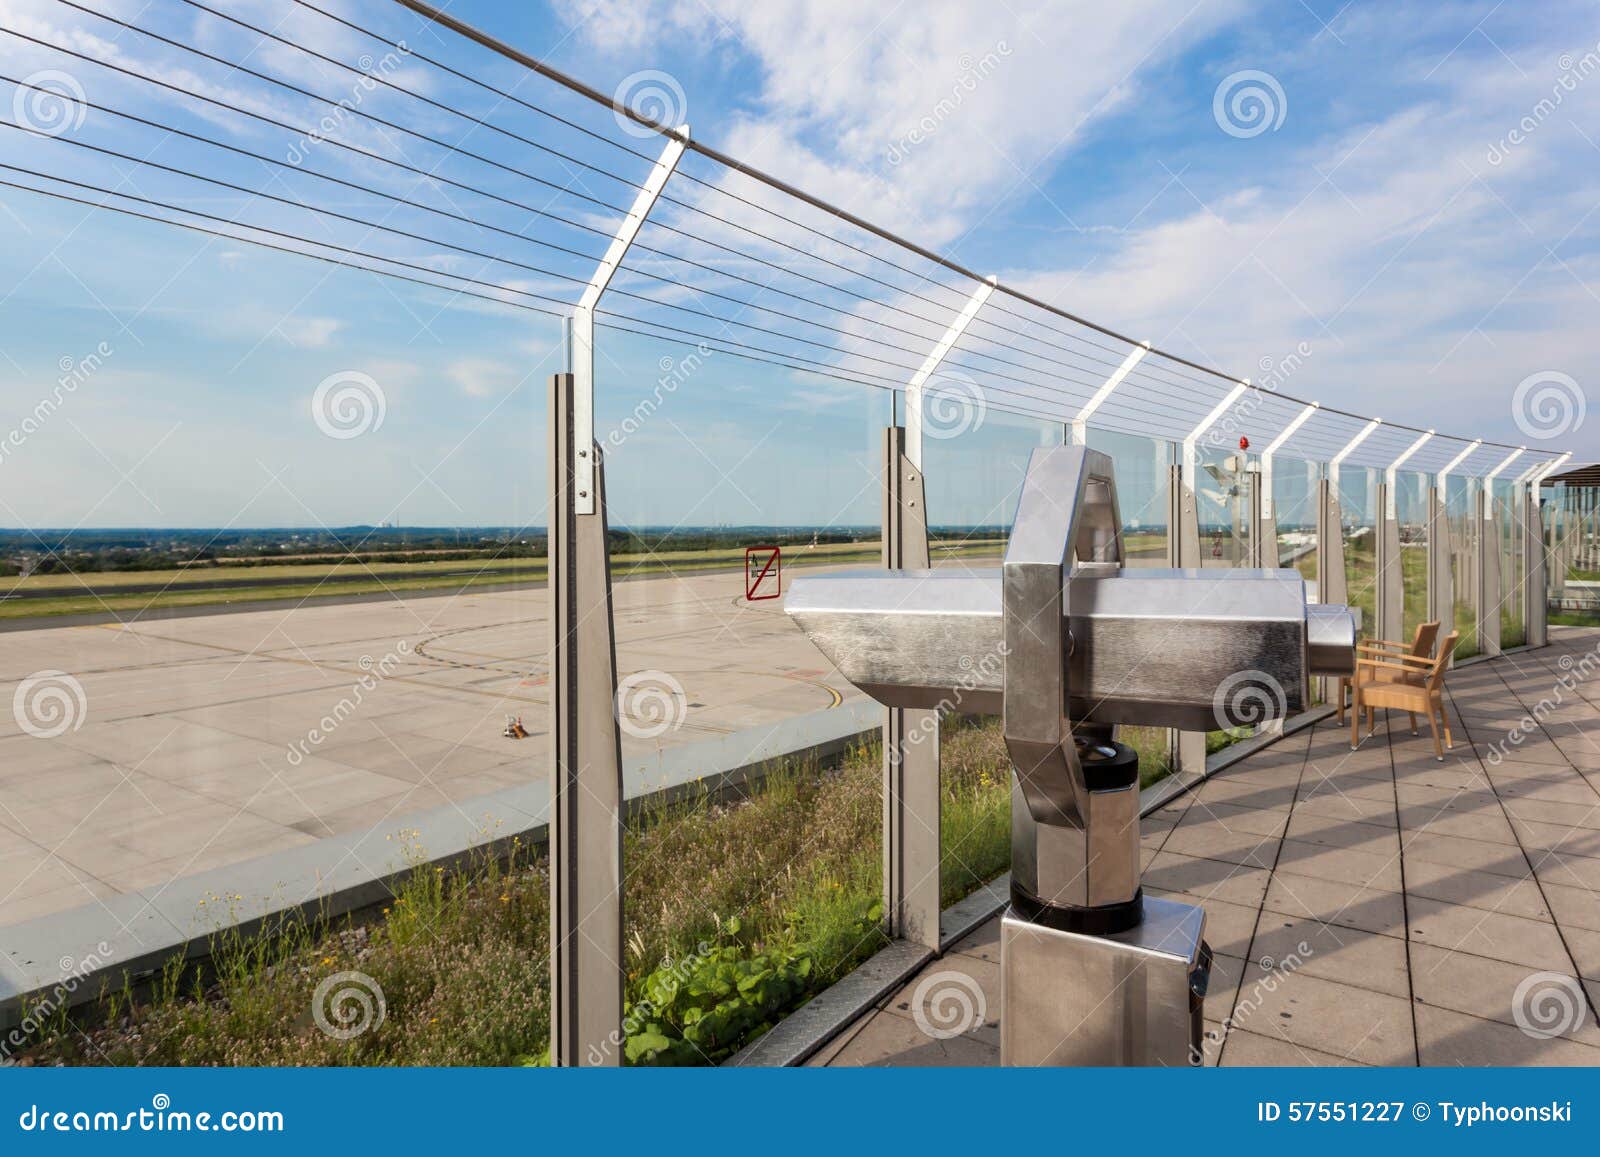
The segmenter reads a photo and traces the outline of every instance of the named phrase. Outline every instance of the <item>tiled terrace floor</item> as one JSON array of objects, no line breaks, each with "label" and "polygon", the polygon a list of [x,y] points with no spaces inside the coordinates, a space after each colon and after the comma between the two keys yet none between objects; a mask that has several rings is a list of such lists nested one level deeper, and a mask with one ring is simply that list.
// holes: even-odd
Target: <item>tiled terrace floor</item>
[{"label": "tiled terrace floor", "polygon": [[[1271,746],[1144,819],[1145,890],[1204,906],[1216,962],[1206,1006],[1208,1061],[1225,1065],[1600,1065],[1600,780],[1600,630],[1554,628],[1550,647],[1468,666],[1449,674],[1447,686],[1455,750],[1437,763],[1425,726],[1417,737],[1398,713],[1355,752],[1332,719]],[[998,921],[991,921],[828,1046],[813,1064],[983,1065],[998,1063]],[[917,1027],[912,1001],[938,992],[933,973],[963,972],[984,996],[984,1019],[959,1037],[935,1040]],[[1518,746],[1507,735],[1540,704],[1541,720]],[[1518,989],[1526,983],[1521,1003],[1530,1027],[1567,1030],[1543,1039],[1518,1027]]]}]

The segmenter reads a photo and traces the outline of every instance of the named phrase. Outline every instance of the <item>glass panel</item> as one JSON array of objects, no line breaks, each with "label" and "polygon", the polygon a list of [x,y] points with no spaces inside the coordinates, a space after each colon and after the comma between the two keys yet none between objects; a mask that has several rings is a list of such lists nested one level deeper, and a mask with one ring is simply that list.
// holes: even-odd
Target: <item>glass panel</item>
[{"label": "glass panel", "polygon": [[1123,523],[1124,549],[1129,566],[1164,567],[1168,565],[1169,530],[1168,526],[1170,471],[1176,460],[1176,447],[1173,443],[1121,433],[1091,429],[1088,434],[1088,446],[1111,455],[1114,461],[1119,507]]},{"label": "glass panel", "polygon": [[1400,472],[1396,476],[1395,496],[1400,548],[1400,564],[1403,582],[1402,623],[1402,640],[1410,640],[1418,626],[1429,619],[1428,558],[1428,506],[1432,477],[1422,473]]},{"label": "glass panel", "polygon": [[1346,465],[1341,468],[1338,487],[1345,561],[1348,604],[1362,611],[1363,635],[1370,637],[1379,633],[1375,615],[1377,574],[1376,570],[1377,470]]},{"label": "glass panel", "polygon": [[1461,658],[1478,654],[1476,614],[1478,574],[1477,569],[1477,546],[1479,527],[1476,481],[1467,477],[1448,476],[1446,486],[1447,519],[1451,538],[1451,572],[1454,597],[1454,629],[1459,636],[1455,655]]},{"label": "glass panel", "polygon": [[1213,452],[1200,456],[1196,481],[1197,518],[1199,529],[1201,566],[1219,568],[1248,567],[1251,562],[1251,544],[1255,529],[1251,526],[1252,494],[1256,476],[1250,466],[1248,455],[1241,452]]},{"label": "glass panel", "polygon": [[1277,566],[1296,568],[1309,584],[1317,581],[1316,527],[1317,523],[1317,494],[1323,468],[1321,463],[1292,459],[1275,459],[1273,463],[1273,510],[1277,536]]},{"label": "glass panel", "polygon": [[1524,515],[1519,502],[1521,489],[1515,482],[1494,481],[1494,507],[1500,536],[1498,546],[1501,569],[1501,601],[1499,610],[1501,627],[1501,647],[1507,649],[1526,643],[1524,590],[1525,578],[1524,560],[1525,554],[1522,529]]}]

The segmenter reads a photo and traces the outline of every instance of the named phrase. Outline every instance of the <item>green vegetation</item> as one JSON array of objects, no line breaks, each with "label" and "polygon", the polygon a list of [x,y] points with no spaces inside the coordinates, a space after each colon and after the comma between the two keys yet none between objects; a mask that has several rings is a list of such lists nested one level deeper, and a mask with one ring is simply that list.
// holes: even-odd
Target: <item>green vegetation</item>
[{"label": "green vegetation", "polygon": [[[426,848],[407,848],[415,866],[388,907],[364,920],[287,921],[267,935],[219,934],[209,946],[211,966],[203,973],[174,964],[146,992],[108,991],[77,1025],[61,1013],[47,1017],[26,1057],[35,1063],[180,1065],[383,1064],[505,1065],[539,1058],[548,1038],[548,880],[541,850],[514,845],[510,853],[448,874],[426,863]],[[630,822],[626,843],[626,959],[630,1036],[622,1045],[631,1063],[709,1063],[724,1058],[881,947],[881,760],[875,745],[866,745],[834,767],[797,766],[775,773],[734,803],[705,797],[650,809]],[[1009,773],[997,720],[948,720],[943,743],[942,892],[949,903],[1009,867]],[[317,1027],[312,1005],[317,986],[343,972],[361,972],[381,988],[387,1009],[381,1024],[348,1039],[336,1039]],[[337,1007],[322,1013],[337,1026]]]}]

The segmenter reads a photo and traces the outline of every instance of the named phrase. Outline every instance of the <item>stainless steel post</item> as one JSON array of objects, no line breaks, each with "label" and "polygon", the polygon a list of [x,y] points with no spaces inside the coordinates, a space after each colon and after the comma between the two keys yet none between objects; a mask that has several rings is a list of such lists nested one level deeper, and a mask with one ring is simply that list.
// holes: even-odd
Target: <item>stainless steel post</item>
[{"label": "stainless steel post", "polygon": [[[941,801],[939,709],[909,709],[888,707],[883,732],[883,876],[884,908],[889,934],[937,950],[940,946],[940,823]],[[891,570],[927,570],[930,562],[923,476],[906,455],[906,430],[894,425],[884,429],[883,564]]]},{"label": "stainless steel post", "polygon": [[622,785],[619,732],[615,714],[616,672],[611,590],[607,550],[604,470],[597,443],[590,441],[583,456],[593,467],[579,472],[573,373],[553,374],[550,385],[550,510],[548,566],[552,630],[550,671],[552,760],[549,847],[551,898],[551,1063],[556,1066],[621,1065],[623,1004],[622,847]]}]

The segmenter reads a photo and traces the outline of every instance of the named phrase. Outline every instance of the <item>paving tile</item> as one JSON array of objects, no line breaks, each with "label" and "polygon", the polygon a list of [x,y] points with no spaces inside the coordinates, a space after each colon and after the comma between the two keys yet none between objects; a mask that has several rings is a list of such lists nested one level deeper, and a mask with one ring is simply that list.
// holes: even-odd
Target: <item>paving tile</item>
[{"label": "paving tile", "polygon": [[1283,977],[1282,982],[1263,992],[1261,1003],[1248,1023],[1272,1026],[1278,1036],[1302,1046],[1371,1065],[1411,1065],[1417,1062],[1410,1001],[1374,991],[1349,986],[1300,972]]},{"label": "paving tile", "polygon": [[1232,833],[1246,833],[1266,837],[1276,837],[1281,835],[1289,818],[1288,814],[1280,810],[1265,810],[1223,802],[1213,803],[1197,796],[1192,806],[1176,826],[1176,833],[1201,827],[1213,827]]},{"label": "paving tile", "polygon": [[[1412,984],[1417,1002],[1516,1026],[1519,991],[1533,978],[1547,975],[1519,965],[1465,953],[1438,949],[1422,943],[1412,946]],[[1570,1024],[1561,1034],[1564,1038],[1600,1048],[1600,1026],[1595,1023],[1577,979],[1568,970],[1564,974],[1570,987],[1546,985],[1553,1009],[1563,1025]],[[1537,1000],[1537,990],[1529,987],[1521,1000],[1524,1018],[1531,1014],[1530,999]]]},{"label": "paving tile", "polygon": [[1264,906],[1271,912],[1295,918],[1314,918],[1340,927],[1356,929],[1405,939],[1404,897],[1400,894],[1355,884],[1300,875],[1279,869],[1273,876],[1269,885]]},{"label": "paving tile", "polygon": [[1399,845],[1396,829],[1391,825],[1368,823],[1354,820],[1334,818],[1309,813],[1298,806],[1291,816],[1286,833],[1287,837],[1297,841],[1331,847],[1356,849],[1386,856],[1398,855]]},{"label": "paving tile", "polygon": [[925,1034],[911,1019],[879,1011],[827,1062],[834,1067],[894,1066],[899,1067],[962,1066],[993,1066],[999,1063],[999,1046],[965,1035],[944,1039],[934,1039]]},{"label": "paving tile", "polygon": [[1265,868],[1271,866],[1278,847],[1278,837],[1257,835],[1249,832],[1228,830],[1214,823],[1177,827],[1163,846],[1163,850],[1231,863]]},{"label": "paving tile", "polygon": [[1408,899],[1409,932],[1412,940],[1448,950],[1466,952],[1541,970],[1560,971],[1571,969],[1571,960],[1554,924],[1414,896]]},{"label": "paving tile", "polygon": [[1550,914],[1540,887],[1532,875],[1525,872],[1521,878],[1454,867],[1408,856],[1404,865],[1407,894],[1537,920],[1549,919]]},{"label": "paving tile", "polygon": [[1223,1067],[1359,1067],[1361,1063],[1352,1059],[1321,1052],[1298,1045],[1286,1037],[1265,1035],[1241,1029],[1236,1029],[1227,1036],[1219,1063]]},{"label": "paving tile", "polygon": [[1541,880],[1543,898],[1558,926],[1565,931],[1574,928],[1600,932],[1600,893],[1586,888],[1572,887],[1546,880]]},{"label": "paving tile", "polygon": [[1145,870],[1142,880],[1146,886],[1174,893],[1182,893],[1197,899],[1203,903],[1215,899],[1252,907],[1258,907],[1267,887],[1269,872],[1261,867],[1201,858],[1164,850],[1156,856]]},{"label": "paving tile", "polygon": [[1372,887],[1393,892],[1401,891],[1401,866],[1399,856],[1374,853],[1358,849],[1334,848],[1292,840],[1285,840],[1279,853],[1278,868],[1295,874]]},{"label": "paving tile", "polygon": [[1445,1009],[1418,1004],[1416,1008],[1416,1028],[1421,1064],[1432,1066],[1600,1066],[1600,1049],[1561,1038],[1543,1039],[1531,1037],[1518,1028]]},{"label": "paving tile", "polygon": [[1241,985],[1241,1000],[1271,977],[1292,973],[1318,977],[1403,998],[1410,996],[1406,944],[1401,939],[1346,927],[1340,927],[1312,918],[1295,919],[1273,913],[1263,914]]},{"label": "paving tile", "polygon": [[1323,786],[1317,790],[1308,790],[1304,797],[1295,802],[1294,816],[1315,816],[1337,821],[1373,824],[1392,828],[1396,826],[1395,803],[1388,793],[1381,793],[1373,797],[1344,793],[1331,786]]},{"label": "paving tile", "polygon": [[1527,876],[1528,865],[1520,847],[1500,843],[1468,839],[1430,831],[1408,831],[1403,835],[1402,846],[1407,863],[1422,861],[1519,878]]}]

